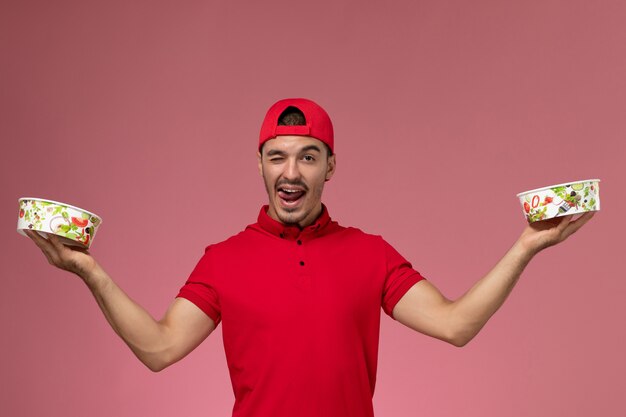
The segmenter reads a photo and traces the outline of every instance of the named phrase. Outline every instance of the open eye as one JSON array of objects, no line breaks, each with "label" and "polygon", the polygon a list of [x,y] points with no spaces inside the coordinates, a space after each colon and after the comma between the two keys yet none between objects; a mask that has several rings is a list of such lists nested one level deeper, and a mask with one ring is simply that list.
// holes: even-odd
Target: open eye
[{"label": "open eye", "polygon": [[312,162],[315,161],[315,158],[311,155],[308,154],[303,156],[303,159],[308,162]]}]

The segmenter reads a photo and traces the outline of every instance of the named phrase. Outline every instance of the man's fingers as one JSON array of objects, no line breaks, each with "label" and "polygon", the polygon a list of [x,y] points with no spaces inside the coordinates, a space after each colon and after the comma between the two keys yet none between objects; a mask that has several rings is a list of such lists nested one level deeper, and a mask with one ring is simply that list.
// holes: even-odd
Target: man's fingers
[{"label": "man's fingers", "polygon": [[589,221],[595,214],[595,212],[585,212],[582,216],[575,220],[571,221],[563,231],[563,237],[564,239],[568,237],[577,231]]},{"label": "man's fingers", "polygon": [[561,233],[566,229],[571,222],[572,220],[572,216],[564,216],[557,225],[557,230]]},{"label": "man's fingers", "polygon": [[66,247],[62,244],[57,236],[50,234],[48,240],[50,242],[57,252],[61,253],[62,251],[66,249]]},{"label": "man's fingers", "polygon": [[43,244],[43,242],[41,242],[46,240],[37,233],[31,230],[24,230],[25,234],[39,246],[41,244]]},{"label": "man's fingers", "polygon": [[38,246],[47,259],[50,264],[56,265],[58,257],[52,245],[48,240],[37,233],[38,232],[27,230],[29,231],[25,231],[26,235]]},{"label": "man's fingers", "polygon": [[54,235],[49,235],[49,240],[56,250],[61,255],[65,253],[66,255],[72,251],[77,251],[85,254],[89,254],[89,251],[85,248],[80,247],[76,246],[69,247],[62,243],[58,236]]},{"label": "man's fingers", "polygon": [[47,239],[43,237],[38,233],[34,231],[28,230],[24,231],[28,237],[43,251],[49,250],[51,246],[51,244]]}]

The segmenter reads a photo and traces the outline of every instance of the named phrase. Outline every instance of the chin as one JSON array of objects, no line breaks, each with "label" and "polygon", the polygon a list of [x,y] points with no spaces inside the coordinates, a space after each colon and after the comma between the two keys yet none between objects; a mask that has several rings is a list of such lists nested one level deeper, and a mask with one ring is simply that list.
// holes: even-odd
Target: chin
[{"label": "chin", "polygon": [[292,212],[287,212],[283,211],[278,213],[278,216],[281,221],[282,222],[286,224],[297,224],[304,220],[305,216],[303,215],[297,215],[296,213]]}]

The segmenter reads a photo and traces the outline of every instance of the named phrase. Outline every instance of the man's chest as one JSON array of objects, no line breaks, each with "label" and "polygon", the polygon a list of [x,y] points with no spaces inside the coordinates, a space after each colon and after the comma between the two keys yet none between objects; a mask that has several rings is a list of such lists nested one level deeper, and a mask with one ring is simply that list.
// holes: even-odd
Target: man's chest
[{"label": "man's chest", "polygon": [[335,245],[331,247],[324,247],[321,242],[286,241],[279,245],[250,247],[255,253],[241,253],[237,259],[232,259],[230,267],[221,270],[218,290],[222,315],[225,325],[231,320],[236,320],[239,326],[262,326],[291,323],[299,317],[321,320],[357,320],[365,315],[379,314],[385,275],[384,264],[374,257],[348,245]]}]

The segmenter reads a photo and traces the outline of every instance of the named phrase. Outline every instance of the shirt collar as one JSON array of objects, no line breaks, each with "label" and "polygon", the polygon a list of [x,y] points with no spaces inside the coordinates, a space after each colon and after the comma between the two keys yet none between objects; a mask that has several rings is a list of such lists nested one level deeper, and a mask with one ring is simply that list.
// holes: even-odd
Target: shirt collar
[{"label": "shirt collar", "polygon": [[314,223],[302,229],[301,229],[296,225],[286,225],[270,217],[267,213],[269,206],[265,204],[261,209],[258,218],[258,225],[264,230],[278,237],[290,239],[295,239],[302,235],[315,234],[319,234],[332,222],[326,207],[323,203],[322,205],[322,211]]}]

